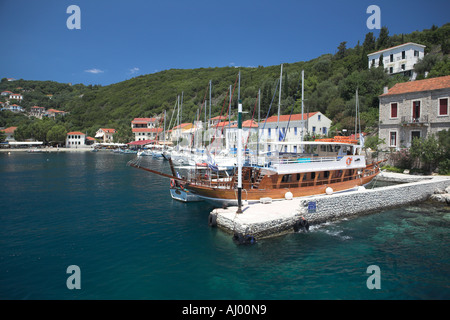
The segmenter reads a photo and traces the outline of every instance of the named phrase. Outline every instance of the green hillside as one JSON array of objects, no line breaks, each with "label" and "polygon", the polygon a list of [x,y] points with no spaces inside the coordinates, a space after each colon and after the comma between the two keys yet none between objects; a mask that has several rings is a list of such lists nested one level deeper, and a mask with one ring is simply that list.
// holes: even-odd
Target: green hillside
[{"label": "green hillside", "polygon": [[[278,93],[276,89],[280,74],[280,65],[256,68],[234,67],[187,69],[172,69],[145,75],[107,86],[78,84],[72,85],[53,82],[24,80],[8,81],[4,77],[0,83],[0,91],[7,90],[24,94],[24,100],[19,104],[28,110],[34,105],[68,111],[69,115],[46,124],[42,131],[55,125],[63,127],[68,131],[78,130],[93,135],[99,127],[112,127],[117,129],[125,141],[130,135],[130,121],[136,117],[151,117],[167,111],[169,120],[177,99],[183,93],[183,122],[192,122],[205,97],[209,98],[209,81],[212,80],[212,116],[220,115],[224,104],[227,108],[229,87],[235,85],[239,71],[241,72],[240,93],[247,119],[252,116],[259,88],[261,92],[261,118],[265,119],[273,96],[274,102],[269,115],[276,114],[278,107]],[[389,77],[382,68],[368,70],[367,54],[382,49],[408,42],[414,42],[426,45],[426,58],[416,66],[422,77],[425,71],[429,71],[429,77],[450,75],[449,49],[450,23],[443,26],[414,32],[410,34],[389,36],[387,28],[383,27],[378,38],[371,33],[367,34],[362,44],[358,43],[354,48],[347,48],[345,41],[341,43],[334,54],[325,54],[311,61],[284,64],[283,68],[281,113],[300,112],[301,82],[301,70],[305,71],[305,111],[320,111],[333,120],[334,128],[350,127],[354,122],[355,90],[359,89],[361,117],[363,129],[369,130],[378,123],[378,96],[383,92],[383,88],[408,79],[401,77]],[[0,126],[19,126],[20,137],[37,136],[37,127],[42,126],[42,120],[33,119],[3,111],[0,115]],[[232,113],[236,108],[238,91],[237,85],[233,96]]]}]

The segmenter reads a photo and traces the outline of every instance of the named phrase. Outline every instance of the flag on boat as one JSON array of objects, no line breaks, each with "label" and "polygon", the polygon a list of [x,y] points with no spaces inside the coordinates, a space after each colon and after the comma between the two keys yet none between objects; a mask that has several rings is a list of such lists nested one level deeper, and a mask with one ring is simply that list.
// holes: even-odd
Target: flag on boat
[{"label": "flag on boat", "polygon": [[206,162],[209,168],[214,171],[218,171],[218,167],[215,161],[212,157],[208,149],[206,152]]},{"label": "flag on boat", "polygon": [[283,130],[279,129],[279,141],[283,141],[285,136],[285,134],[281,131]]}]

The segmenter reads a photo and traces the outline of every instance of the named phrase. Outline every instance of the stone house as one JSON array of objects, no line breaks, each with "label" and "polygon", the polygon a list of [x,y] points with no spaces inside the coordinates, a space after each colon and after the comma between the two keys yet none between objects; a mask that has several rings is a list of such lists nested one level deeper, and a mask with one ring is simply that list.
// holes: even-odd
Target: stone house
[{"label": "stone house", "polygon": [[449,108],[450,86],[450,76],[434,78],[395,84],[391,89],[385,88],[385,92],[379,96],[379,138],[384,139],[385,143],[380,146],[382,150],[398,150],[402,148],[409,148],[413,138],[424,138],[439,131],[450,129],[450,113]]}]

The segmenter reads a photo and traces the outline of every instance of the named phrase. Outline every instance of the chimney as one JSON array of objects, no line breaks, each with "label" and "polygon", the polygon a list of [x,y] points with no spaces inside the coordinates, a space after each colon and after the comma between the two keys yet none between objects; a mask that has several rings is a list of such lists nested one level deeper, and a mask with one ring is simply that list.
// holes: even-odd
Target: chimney
[{"label": "chimney", "polygon": [[385,86],[383,89],[383,94],[387,94],[388,92],[388,86]]}]

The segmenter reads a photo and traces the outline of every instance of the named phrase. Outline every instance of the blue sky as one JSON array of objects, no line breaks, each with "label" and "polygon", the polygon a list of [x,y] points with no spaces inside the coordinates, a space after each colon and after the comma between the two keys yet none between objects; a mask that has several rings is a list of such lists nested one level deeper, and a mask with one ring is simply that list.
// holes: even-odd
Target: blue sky
[{"label": "blue sky", "polygon": [[[162,0],[131,0],[125,1],[107,0],[0,0],[0,28],[3,40],[0,56],[0,77],[33,80],[50,80],[62,82],[109,85],[137,76],[174,68],[187,69],[205,67],[244,66],[266,66],[310,60],[326,53],[335,53],[340,42],[347,41],[347,47],[353,47],[359,39],[362,43],[367,32],[374,32],[377,37],[380,30],[369,30],[365,24],[369,16],[366,12],[368,6],[374,4],[379,6],[381,11],[381,26],[387,26],[391,35],[411,32],[430,28],[433,24],[441,26],[449,21],[450,4],[449,0],[409,1],[346,0],[341,1],[259,0]],[[67,29],[66,22],[71,15],[65,12],[70,5],[78,5],[81,12],[81,29]]]}]

